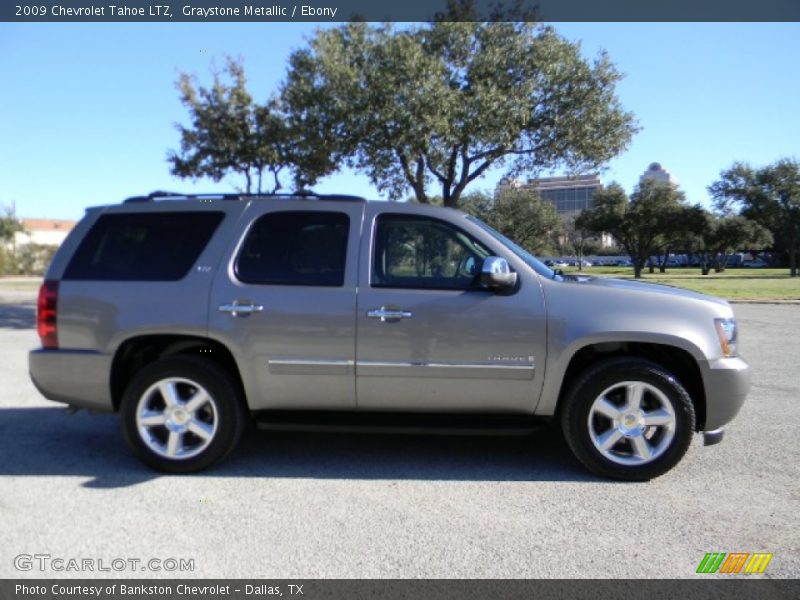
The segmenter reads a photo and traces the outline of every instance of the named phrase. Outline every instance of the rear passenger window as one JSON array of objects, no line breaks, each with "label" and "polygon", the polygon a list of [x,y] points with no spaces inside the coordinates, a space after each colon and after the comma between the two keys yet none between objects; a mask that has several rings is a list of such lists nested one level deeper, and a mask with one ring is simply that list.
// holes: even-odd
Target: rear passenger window
[{"label": "rear passenger window", "polygon": [[158,212],[147,213],[107,214],[100,217],[79,245],[64,274],[64,279],[73,280],[164,281],[175,281],[184,277],[198,258],[224,216],[223,212]]},{"label": "rear passenger window", "polygon": [[236,262],[235,271],[239,280],[248,283],[282,285],[343,286],[349,225],[349,218],[346,214],[331,212],[276,212],[264,215],[257,220],[249,232]]}]

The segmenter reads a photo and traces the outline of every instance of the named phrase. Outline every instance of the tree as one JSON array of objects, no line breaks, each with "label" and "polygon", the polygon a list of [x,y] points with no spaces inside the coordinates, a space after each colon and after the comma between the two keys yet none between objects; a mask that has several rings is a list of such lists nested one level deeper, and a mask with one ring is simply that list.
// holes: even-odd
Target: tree
[{"label": "tree", "polygon": [[760,169],[755,169],[744,163],[736,163],[729,169],[721,173],[720,179],[708,188],[716,200],[718,209],[729,214],[738,208],[740,214],[760,224],[771,232],[775,241],[788,255],[790,274],[793,278],[798,275],[798,255],[800,255],[800,161],[788,159],[782,159],[775,163]]},{"label": "tree", "polygon": [[[670,254],[677,249],[686,249],[691,247],[696,237],[701,234],[704,228],[706,211],[699,205],[687,206],[680,201],[674,204],[668,204],[661,219],[662,227],[662,241],[659,266],[659,271],[665,274]],[[650,273],[654,271],[651,261],[650,263]]]},{"label": "tree", "polygon": [[179,152],[171,151],[168,156],[172,174],[182,178],[196,178],[209,177],[217,182],[231,173],[243,175],[245,179],[244,191],[251,193],[254,183],[257,192],[262,193],[265,170],[273,177],[271,192],[280,189],[279,172],[293,163],[291,133],[280,110],[277,100],[273,99],[262,105],[256,104],[246,89],[246,79],[242,64],[229,58],[224,71],[231,83],[225,83],[220,73],[213,73],[213,84],[210,88],[196,87],[194,78],[182,73],[177,84],[181,94],[181,101],[189,110],[191,117],[191,127],[177,126],[181,136],[181,148]]},{"label": "tree", "polygon": [[498,231],[532,253],[536,254],[546,247],[554,231],[559,231],[561,226],[557,213],[552,204],[541,200],[535,191],[520,189],[503,189],[493,196],[484,192],[475,192],[464,196],[461,209],[479,218]]},{"label": "tree", "polygon": [[601,246],[598,240],[596,240],[596,234],[585,227],[579,226],[578,219],[578,215],[570,215],[562,218],[562,226],[560,230],[556,230],[553,238],[555,247],[559,255],[574,255],[577,259],[578,271],[583,270],[584,262],[583,258],[587,252],[596,252]]},{"label": "tree", "polygon": [[731,254],[739,249],[758,250],[770,246],[774,240],[771,233],[761,225],[745,217],[733,215],[714,215],[707,212],[704,216],[703,230],[700,236],[701,243],[699,248],[702,274],[707,275],[712,267],[717,272],[724,271]]},{"label": "tree", "polygon": [[563,167],[578,173],[596,169],[627,147],[635,128],[632,115],[622,109],[614,90],[621,76],[604,52],[591,63],[581,57],[579,45],[563,39],[553,29],[526,22],[438,22],[396,30],[391,24],[375,26],[360,22],[318,31],[308,47],[291,55],[289,74],[282,91],[292,127],[304,132],[303,139],[327,150],[330,164],[346,163],[367,174],[376,188],[398,199],[410,188],[419,202],[430,202],[429,185],[436,184],[445,206],[456,207],[467,187],[492,167],[506,166],[511,174]]},{"label": "tree", "polygon": [[661,252],[674,236],[680,224],[684,224],[689,221],[688,215],[678,219],[679,213],[697,210],[686,205],[684,195],[674,184],[648,180],[639,184],[629,199],[622,187],[615,183],[595,193],[593,209],[584,210],[577,220],[575,225],[598,233],[605,232],[610,233],[632,258],[635,278],[640,278],[642,270],[650,257]]},{"label": "tree", "polygon": [[16,233],[24,231],[24,229],[20,221],[16,218],[15,208],[13,207],[4,207],[3,210],[4,216],[0,217],[0,242],[7,244],[13,241]]},{"label": "tree", "polygon": [[16,250],[14,242],[16,233],[25,231],[20,221],[16,216],[15,208],[13,203],[11,207],[3,207],[2,211],[5,216],[0,216],[0,276],[6,273],[13,273],[16,269]]}]

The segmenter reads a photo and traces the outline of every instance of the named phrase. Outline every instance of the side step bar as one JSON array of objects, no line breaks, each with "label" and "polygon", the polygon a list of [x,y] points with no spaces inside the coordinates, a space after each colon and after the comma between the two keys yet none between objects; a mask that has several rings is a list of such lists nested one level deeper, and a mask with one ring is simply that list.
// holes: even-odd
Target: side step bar
[{"label": "side step bar", "polygon": [[284,411],[260,411],[253,414],[258,429],[277,431],[339,432],[445,435],[529,435],[547,426],[547,422],[540,418],[530,416],[502,415],[444,414],[370,413],[350,412]]}]

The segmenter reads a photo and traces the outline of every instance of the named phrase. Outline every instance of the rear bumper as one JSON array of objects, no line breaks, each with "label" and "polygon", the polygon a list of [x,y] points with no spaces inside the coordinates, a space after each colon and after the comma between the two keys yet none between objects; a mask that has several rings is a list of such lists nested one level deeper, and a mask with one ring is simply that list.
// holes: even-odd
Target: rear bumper
[{"label": "rear bumper", "polygon": [[751,377],[749,365],[740,357],[713,360],[701,364],[706,400],[706,417],[703,431],[711,431],[719,429],[733,419],[738,413],[742,406],[749,391]]},{"label": "rear bumper", "polygon": [[78,407],[102,411],[113,411],[113,404],[110,391],[109,379],[112,357],[95,352],[76,350],[52,350],[38,349],[29,352],[29,373],[32,381],[41,394],[50,400],[66,403]]}]

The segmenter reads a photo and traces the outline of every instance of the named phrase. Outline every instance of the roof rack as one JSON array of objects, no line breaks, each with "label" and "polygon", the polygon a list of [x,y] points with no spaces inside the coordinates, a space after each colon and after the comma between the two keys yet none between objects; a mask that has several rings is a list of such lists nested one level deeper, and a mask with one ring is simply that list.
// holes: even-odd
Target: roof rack
[{"label": "roof rack", "polygon": [[365,198],[353,195],[333,194],[320,194],[309,191],[301,191],[290,193],[221,193],[199,194],[187,194],[163,191],[154,191],[144,196],[134,196],[123,200],[125,204],[131,203],[150,202],[160,200],[189,200],[193,199],[206,200],[216,199],[241,201],[262,198],[300,198],[318,200],[340,200],[366,202]]}]

